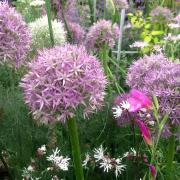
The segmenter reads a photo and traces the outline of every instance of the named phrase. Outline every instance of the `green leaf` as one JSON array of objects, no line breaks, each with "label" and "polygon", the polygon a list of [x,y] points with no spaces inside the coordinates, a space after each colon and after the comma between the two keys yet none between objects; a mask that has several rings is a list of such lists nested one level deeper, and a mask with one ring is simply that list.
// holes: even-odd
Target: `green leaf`
[{"label": "green leaf", "polygon": [[159,128],[161,129],[159,130],[162,130],[167,121],[169,117],[168,115],[165,115],[163,119],[160,124]]},{"label": "green leaf", "polygon": [[155,106],[156,110],[159,110],[159,105],[157,97],[154,95],[153,96],[153,102]]},{"label": "green leaf", "polygon": [[163,35],[165,33],[162,31],[153,31],[150,33],[154,36],[159,35]]},{"label": "green leaf", "polygon": [[146,24],[145,27],[145,29],[150,29],[151,28],[151,24]]},{"label": "green leaf", "polygon": [[108,12],[111,12],[114,16],[115,12],[115,6],[113,0],[106,0]]},{"label": "green leaf", "polygon": [[131,13],[128,13],[129,18],[130,17],[135,16]]},{"label": "green leaf", "polygon": [[151,36],[146,36],[144,39],[145,42],[149,43],[151,40],[152,39]]}]

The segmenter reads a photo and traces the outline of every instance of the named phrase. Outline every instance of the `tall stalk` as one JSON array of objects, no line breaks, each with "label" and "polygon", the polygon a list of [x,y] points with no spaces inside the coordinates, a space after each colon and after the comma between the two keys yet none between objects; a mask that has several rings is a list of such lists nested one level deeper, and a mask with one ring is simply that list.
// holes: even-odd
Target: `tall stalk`
[{"label": "tall stalk", "polygon": [[76,120],[74,119],[69,119],[67,123],[68,125],[69,134],[70,138],[72,151],[74,166],[75,170],[76,180],[84,180],[84,177],[82,165],[81,154],[79,144],[79,140],[78,136]]},{"label": "tall stalk", "polygon": [[54,44],[54,39],[52,26],[51,19],[52,19],[51,14],[51,5],[50,0],[45,0],[46,10],[48,19],[48,23],[50,36],[51,43],[52,47],[53,47],[55,43]]},{"label": "tall stalk", "polygon": [[167,168],[166,166],[167,172],[167,180],[171,180],[175,179],[173,177],[173,163],[175,151],[175,137],[173,134],[169,139],[168,145],[167,160]]},{"label": "tall stalk", "polygon": [[125,9],[122,9],[120,13],[120,34],[118,42],[118,48],[117,57],[117,61],[121,60],[120,59],[121,54],[122,42],[123,29],[124,25],[125,17]]},{"label": "tall stalk", "polygon": [[[109,66],[108,65],[109,57],[108,52],[109,54],[109,49],[107,45],[103,45],[102,49],[100,51],[100,58],[103,64],[104,71],[109,81],[111,80],[110,76],[111,77],[109,73]],[[110,84],[109,83],[108,88],[109,95],[111,95],[112,91]]]}]

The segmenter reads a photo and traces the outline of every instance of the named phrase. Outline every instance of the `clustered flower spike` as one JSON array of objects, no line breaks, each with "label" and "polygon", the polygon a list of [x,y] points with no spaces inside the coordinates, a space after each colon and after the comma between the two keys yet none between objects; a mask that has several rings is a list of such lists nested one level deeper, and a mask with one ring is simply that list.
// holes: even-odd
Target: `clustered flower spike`
[{"label": "clustered flower spike", "polygon": [[64,46],[58,46],[51,49],[43,49],[39,54],[36,59],[29,64],[29,72],[23,77],[21,85],[23,88],[25,96],[25,101],[30,107],[32,111],[35,118],[40,120],[45,123],[50,122],[54,122],[59,121],[64,122],[70,118],[75,116],[75,111],[79,106],[83,111],[84,117],[101,107],[104,98],[105,92],[104,92],[107,82],[106,78],[103,71],[100,63],[95,57],[88,54],[83,46],[71,45],[67,44]]},{"label": "clustered flower spike", "polygon": [[[48,21],[47,16],[44,16],[37,19],[33,22],[29,23],[29,27],[32,35],[32,47],[34,50],[46,47],[50,47],[51,45],[49,30]],[[59,21],[55,20],[52,21],[52,26],[54,39],[55,45],[61,45],[65,43],[66,41],[66,31],[65,31],[63,23]]]},{"label": "clustered flower spike", "polygon": [[180,96],[179,90],[180,84],[180,64],[178,64],[169,60],[161,53],[162,54],[152,54],[149,56],[145,56],[134,62],[129,68],[126,83],[132,88],[138,89],[142,91],[151,96],[154,95],[158,96],[160,107],[160,111],[162,115],[168,114],[171,120],[170,123],[175,124],[180,124],[180,108],[179,104]]},{"label": "clustered flower spike", "polygon": [[[142,92],[138,90],[134,89],[133,89],[128,93],[121,94],[115,98],[114,103],[112,110],[113,110],[113,114],[117,121],[120,126],[128,124],[130,119],[129,116],[130,115],[136,119],[141,111],[145,111],[145,112],[152,108],[152,103],[151,99]],[[141,114],[142,117],[142,113]]]},{"label": "clustered flower spike", "polygon": [[5,2],[0,2],[0,61],[7,61],[10,65],[15,67],[17,68],[21,65],[22,65],[29,50],[30,42],[30,35],[28,27],[20,14],[13,8],[8,5],[8,2],[4,1]]},{"label": "clustered flower spike", "polygon": [[174,17],[173,16],[171,10],[166,7],[157,6],[157,7],[153,9],[150,13],[151,16],[154,17],[160,17],[164,18],[164,19],[169,21],[170,20]]},{"label": "clustered flower spike", "polygon": [[96,23],[94,23],[94,25],[90,27],[89,31],[86,37],[85,44],[88,50],[89,49],[94,49],[96,50],[102,48],[103,45],[105,44],[110,48],[112,49],[115,45],[116,40],[119,38],[120,33],[119,26],[118,28],[117,24],[112,24],[112,22],[110,21],[104,20],[100,20]]},{"label": "clustered flower spike", "polygon": [[128,9],[129,5],[127,1],[128,0],[113,0],[114,3],[116,8],[119,9]]}]

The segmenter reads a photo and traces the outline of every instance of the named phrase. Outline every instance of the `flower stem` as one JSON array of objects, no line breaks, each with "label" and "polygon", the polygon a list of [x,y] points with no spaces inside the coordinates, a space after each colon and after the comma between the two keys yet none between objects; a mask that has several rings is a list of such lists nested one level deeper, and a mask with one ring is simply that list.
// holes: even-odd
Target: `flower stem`
[{"label": "flower stem", "polygon": [[74,164],[75,170],[76,180],[84,180],[83,170],[82,165],[81,155],[80,151],[78,135],[77,128],[76,120],[74,119],[69,119],[67,123],[68,125],[69,134],[71,143],[72,152]]},{"label": "flower stem", "polygon": [[122,44],[122,40],[123,30],[125,18],[125,9],[122,9],[120,13],[120,34],[118,42],[118,48],[117,59],[117,63],[120,59],[121,53]]},{"label": "flower stem", "polygon": [[167,180],[171,180],[175,179],[173,177],[173,162],[175,151],[175,137],[173,134],[169,139],[168,145],[167,160],[167,168],[166,166],[167,172]]},{"label": "flower stem", "polygon": [[50,0],[45,0],[46,4],[45,2],[46,6],[46,10],[48,19],[48,23],[50,36],[51,44],[53,48],[54,45],[54,39],[52,26],[51,19],[52,19],[51,14],[51,7]]},{"label": "flower stem", "polygon": [[[109,69],[108,63],[109,59],[108,52],[109,54],[109,47],[108,49],[107,45],[105,45],[101,48],[103,49],[100,51],[103,51],[99,53],[101,53],[100,56],[102,57],[100,57],[103,64],[104,70],[105,73],[109,81],[109,83],[111,79],[110,76],[108,68]],[[108,86],[108,90],[110,97],[112,93],[111,84],[109,84]]]}]

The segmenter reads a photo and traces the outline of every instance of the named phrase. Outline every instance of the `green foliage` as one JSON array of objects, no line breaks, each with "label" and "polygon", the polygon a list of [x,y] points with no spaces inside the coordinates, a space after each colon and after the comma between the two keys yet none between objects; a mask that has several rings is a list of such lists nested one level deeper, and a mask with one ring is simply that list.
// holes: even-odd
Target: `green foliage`
[{"label": "green foliage", "polygon": [[158,21],[153,21],[152,17],[146,16],[148,17],[143,16],[143,15],[142,11],[137,11],[135,14],[129,13],[128,16],[133,26],[133,28],[138,29],[138,30],[140,33],[139,38],[145,42],[149,43],[148,44],[148,47],[145,47],[141,49],[142,53],[145,54],[151,52],[155,44],[163,44],[163,37],[166,33],[167,29],[167,22],[166,25],[163,21],[163,24],[161,21],[157,22]]}]

